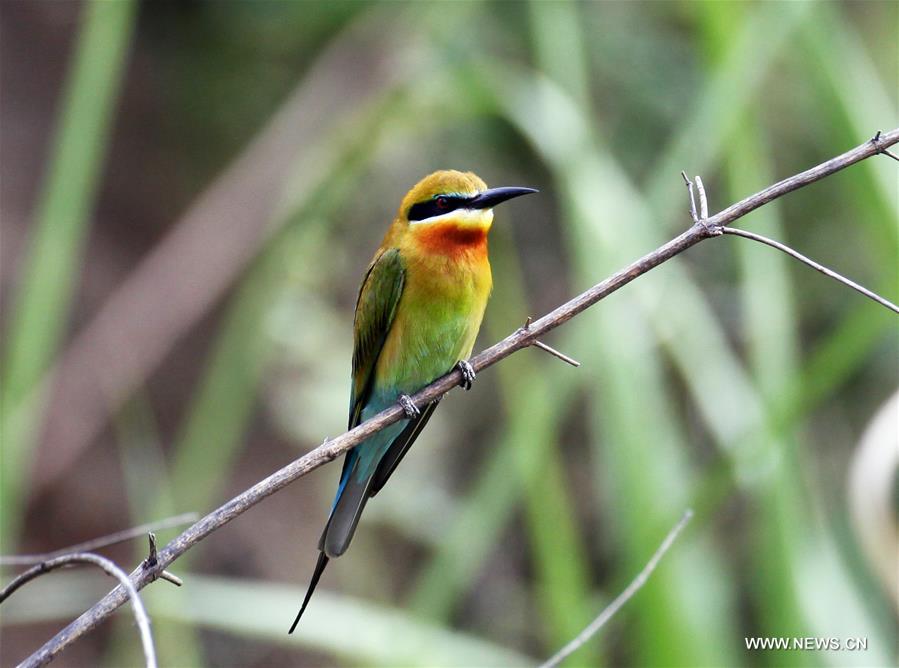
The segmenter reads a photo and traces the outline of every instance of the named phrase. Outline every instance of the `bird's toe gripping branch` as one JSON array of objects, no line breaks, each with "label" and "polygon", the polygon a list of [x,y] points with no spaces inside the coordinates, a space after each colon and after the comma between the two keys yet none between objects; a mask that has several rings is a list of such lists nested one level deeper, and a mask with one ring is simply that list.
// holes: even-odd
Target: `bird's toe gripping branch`
[{"label": "bird's toe gripping branch", "polygon": [[460,386],[467,391],[471,389],[473,382],[476,378],[476,372],[470,363],[466,360],[462,360],[457,363],[456,367],[462,372],[462,379]]},{"label": "bird's toe gripping branch", "polygon": [[415,405],[409,395],[403,394],[399,396],[398,402],[403,409],[405,414],[408,419],[415,419],[421,415],[421,411]]}]

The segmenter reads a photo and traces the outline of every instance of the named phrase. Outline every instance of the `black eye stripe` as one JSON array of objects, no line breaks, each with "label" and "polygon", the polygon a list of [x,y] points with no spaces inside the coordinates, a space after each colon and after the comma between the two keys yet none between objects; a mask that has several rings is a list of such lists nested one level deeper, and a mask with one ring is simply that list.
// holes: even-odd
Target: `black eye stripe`
[{"label": "black eye stripe", "polygon": [[457,196],[442,195],[419,203],[417,203],[410,207],[408,218],[411,221],[420,221],[435,216],[447,213],[463,206],[470,200],[468,198]]}]

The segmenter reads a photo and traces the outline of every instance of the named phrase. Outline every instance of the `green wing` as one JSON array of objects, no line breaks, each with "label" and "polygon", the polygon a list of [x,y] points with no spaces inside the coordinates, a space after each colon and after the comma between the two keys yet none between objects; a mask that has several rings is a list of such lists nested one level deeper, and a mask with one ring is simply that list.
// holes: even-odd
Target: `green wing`
[{"label": "green wing", "polygon": [[[388,249],[376,257],[370,266],[359,293],[356,306],[354,328],[353,383],[351,398],[349,428],[356,426],[361,420],[361,413],[371,394],[375,366],[394,318],[404,285],[405,271],[398,249]],[[410,422],[391,444],[375,471],[370,487],[365,489],[367,496],[374,496],[384,485],[430,418],[438,402],[434,401],[423,408],[420,416]],[[348,457],[343,467],[352,466]]]},{"label": "green wing", "polygon": [[402,293],[405,280],[405,269],[398,249],[386,249],[375,257],[368,270],[358,294],[354,322],[354,347],[352,367],[352,385],[349,416],[349,429],[359,424],[362,410],[371,394],[375,367],[394,318]]}]

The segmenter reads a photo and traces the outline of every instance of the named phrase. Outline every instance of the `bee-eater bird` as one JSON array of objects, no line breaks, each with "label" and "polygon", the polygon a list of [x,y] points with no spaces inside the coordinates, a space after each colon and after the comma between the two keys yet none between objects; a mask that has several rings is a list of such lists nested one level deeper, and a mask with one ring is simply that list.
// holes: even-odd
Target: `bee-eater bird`
[{"label": "bee-eater bird", "polygon": [[380,491],[431,416],[437,400],[418,410],[408,396],[458,366],[462,370],[464,388],[469,389],[476,374],[466,360],[472,351],[492,285],[486,238],[493,222],[493,206],[515,197],[538,191],[530,188],[504,187],[491,189],[473,172],[437,171],[425,177],[408,192],[370,265],[358,293],[354,321],[354,345],[349,415],[350,429],[399,401],[408,417],[371,436],[346,453],[336,496],[319,544],[320,553],[307,593],[289,633],[293,633],[330,558],[341,556],[350,543],[366,501]]}]

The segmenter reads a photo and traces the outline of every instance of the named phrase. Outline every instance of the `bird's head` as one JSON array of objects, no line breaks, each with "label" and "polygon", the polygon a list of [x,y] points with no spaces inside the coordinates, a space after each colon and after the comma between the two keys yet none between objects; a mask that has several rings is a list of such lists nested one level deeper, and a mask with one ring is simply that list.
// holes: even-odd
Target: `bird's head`
[{"label": "bird's head", "polygon": [[507,200],[537,191],[531,188],[515,187],[488,188],[485,182],[474,173],[451,170],[441,170],[422,178],[405,196],[399,209],[393,232],[431,238],[448,235],[483,236],[488,232],[493,220],[493,207]]}]

